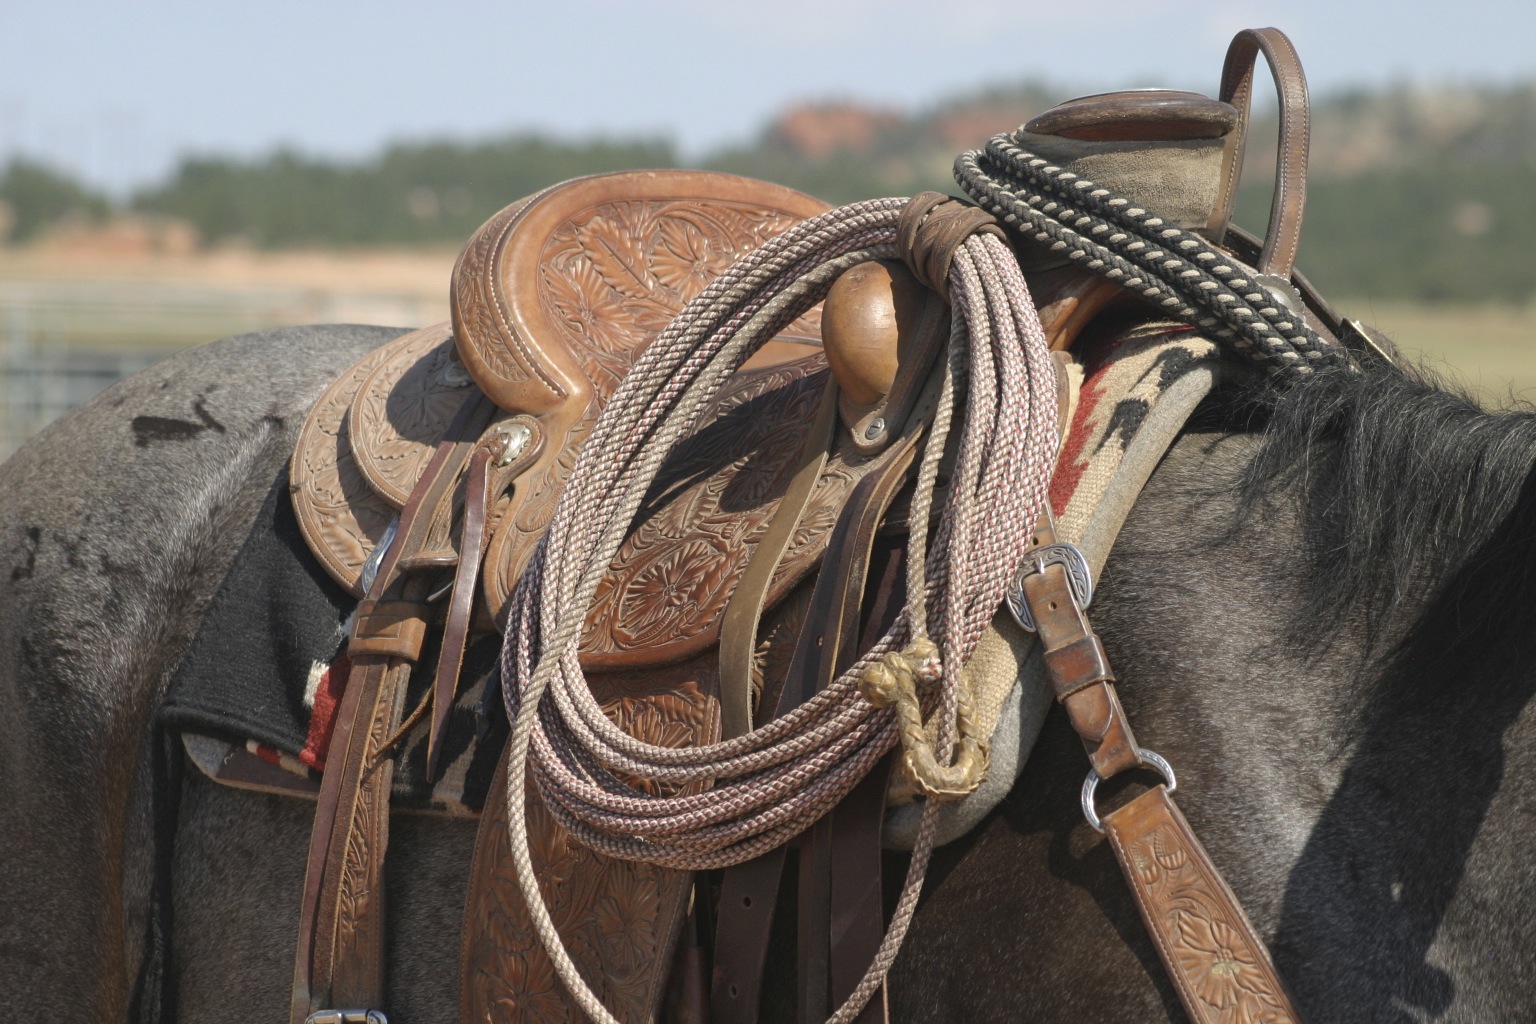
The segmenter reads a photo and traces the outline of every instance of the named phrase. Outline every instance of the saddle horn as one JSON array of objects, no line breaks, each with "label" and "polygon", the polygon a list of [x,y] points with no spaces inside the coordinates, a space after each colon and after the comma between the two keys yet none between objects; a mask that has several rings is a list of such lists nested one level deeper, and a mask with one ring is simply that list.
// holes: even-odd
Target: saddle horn
[{"label": "saddle horn", "polygon": [[[1240,135],[1244,114],[1229,103],[1188,91],[1138,90],[1098,94],[1066,101],[1026,123],[1021,141],[1026,148],[1159,211],[1172,224],[1209,232],[1215,224],[1225,229],[1223,170],[1233,134]],[[857,444],[890,401],[902,365],[930,356],[922,337],[932,332],[930,303],[939,298],[899,262],[880,261],[858,265],[841,276],[827,296],[823,321],[823,346],[844,398],[841,413]],[[1067,265],[1065,258],[1023,241],[1015,246],[1030,282],[1051,349],[1067,350],[1085,325],[1107,307],[1127,296],[1121,287],[1101,277]]]}]

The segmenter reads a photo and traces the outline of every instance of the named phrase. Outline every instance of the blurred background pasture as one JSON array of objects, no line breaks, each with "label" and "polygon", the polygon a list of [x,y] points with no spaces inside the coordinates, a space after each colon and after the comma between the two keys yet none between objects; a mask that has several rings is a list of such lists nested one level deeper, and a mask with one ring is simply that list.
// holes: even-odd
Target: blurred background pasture
[{"label": "blurred background pasture", "polygon": [[[434,6],[277,0],[257,7],[0,0],[0,455],[108,383],[173,351],[234,333],[282,324],[347,321],[415,326],[446,319],[448,277],[457,248],[486,217],[516,198],[573,175],[633,167],[705,166],[780,181],[834,202],[934,188],[950,191],[954,155],[1072,95],[1145,84],[1213,91],[1227,37],[1242,25],[1277,24],[1294,37],[1312,80],[1315,116],[1310,201],[1300,266],[1335,303],[1497,403],[1536,386],[1536,52],[1529,49],[1536,13],[1514,2],[1463,3],[1442,22],[1319,0],[1214,6],[1108,0],[1090,25],[1061,8],[988,0],[924,4],[908,0],[787,0],[774,6],[671,0],[642,5],[580,0],[549,7],[467,2]],[[1238,222],[1261,229],[1267,214],[1273,118],[1260,112]]]}]

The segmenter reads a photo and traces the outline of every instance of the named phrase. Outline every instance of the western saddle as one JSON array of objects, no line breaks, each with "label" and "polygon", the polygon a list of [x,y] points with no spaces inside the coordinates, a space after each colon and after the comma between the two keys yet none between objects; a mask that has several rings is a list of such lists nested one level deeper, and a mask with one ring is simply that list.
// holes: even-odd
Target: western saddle
[{"label": "western saddle", "polygon": [[[351,667],[327,757],[310,850],[293,989],[291,1024],[385,1020],[385,916],[382,900],[394,742],[408,729],[427,729],[429,772],[435,769],[467,639],[505,627],[515,590],[539,572],[538,546],[585,440],[646,346],[733,262],[828,207],[788,188],[712,172],[660,171],[599,175],[559,184],[501,210],[468,241],[452,274],[452,323],[415,331],[373,352],[324,391],[303,430],[291,462],[292,503],[315,557],[359,602],[347,646]],[[844,510],[882,476],[882,451],[903,423],[930,419],[951,322],[945,272],[883,260],[844,272],[822,302],[783,327],[712,395],[665,461],[590,602],[579,654],[592,695],[612,722],[647,745],[694,748],[765,725],[807,665],[805,624],[828,612],[818,589],[847,566]],[[575,840],[532,779],[509,777],[505,758],[480,823],[461,939],[461,1021],[579,1021],[585,1012],[564,993],[519,885],[503,792],[525,786],[531,865],[562,943],[607,1011],[621,1021],[755,1021],[783,850],[697,880],[690,871],[606,855]],[[1381,351],[1380,337],[1339,319],[1292,270],[1304,190],[1307,103],[1299,66],[1284,35],[1269,29],[1241,33],[1229,53],[1219,100],[1178,92],[1116,93],[1069,102],[1032,120],[1013,141],[1227,249],[1332,347]],[[886,760],[838,806],[834,826],[809,828],[799,839],[800,1017],[824,1020],[853,993],[882,940],[879,845],[886,791],[906,781]],[[1169,894],[1172,885],[1233,927],[1236,963],[1264,1020],[1297,1019],[1264,947],[1170,800],[1172,770],[1167,781],[1102,819],[1193,1020],[1235,1020],[1235,1009],[1207,1005],[1189,983]],[[1161,761],[1135,745],[1067,557],[1057,557],[1048,509],[1033,532],[1016,602],[1038,632],[1053,686],[1085,740],[1097,778]],[[1108,308],[1148,321],[1164,315],[1119,281],[1005,225],[1050,348],[1064,364],[1077,337]],[[1276,200],[1263,247],[1229,228],[1255,63],[1264,54],[1282,95],[1282,141]],[[850,634],[866,649],[895,617],[912,484],[898,473],[863,550]],[[442,631],[433,686],[418,708],[405,708],[405,684],[431,630]],[[918,264],[996,222],[972,218],[909,258]],[[1138,868],[1147,844],[1190,867],[1174,882]],[[701,791],[638,778],[634,793]],[[859,1019],[884,1019],[878,990]],[[1022,635],[1005,611],[993,628]]]}]

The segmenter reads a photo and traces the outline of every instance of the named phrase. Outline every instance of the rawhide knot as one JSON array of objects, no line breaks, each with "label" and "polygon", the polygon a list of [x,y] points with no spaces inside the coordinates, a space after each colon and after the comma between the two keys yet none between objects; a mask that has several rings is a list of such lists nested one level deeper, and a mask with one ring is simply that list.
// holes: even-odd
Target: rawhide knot
[{"label": "rawhide knot", "polygon": [[896,712],[904,755],[901,763],[915,790],[931,799],[948,801],[962,799],[975,790],[985,778],[989,763],[989,744],[976,735],[972,690],[962,674],[957,683],[956,719],[957,739],[953,764],[942,764],[922,717],[921,693],[935,690],[943,675],[936,645],[925,636],[917,636],[903,650],[888,653],[864,668],[859,681],[860,692],[876,707],[892,707]]},{"label": "rawhide knot", "polygon": [[898,255],[920,282],[949,300],[948,275],[955,253],[968,237],[977,233],[990,233],[1006,241],[1006,235],[992,214],[981,208],[934,191],[924,191],[911,198],[899,217],[896,236]]},{"label": "rawhide knot", "polygon": [[916,694],[920,689],[927,692],[943,676],[936,645],[926,637],[915,637],[906,649],[889,652],[864,668],[859,681],[859,690],[872,705],[883,708],[896,706],[904,693]]}]

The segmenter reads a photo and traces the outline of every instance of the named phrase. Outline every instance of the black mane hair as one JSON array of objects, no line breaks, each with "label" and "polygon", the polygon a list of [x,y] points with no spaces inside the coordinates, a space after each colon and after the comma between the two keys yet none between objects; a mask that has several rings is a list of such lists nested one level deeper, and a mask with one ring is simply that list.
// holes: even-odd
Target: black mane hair
[{"label": "black mane hair", "polygon": [[[1289,494],[1298,502],[1310,601],[1299,625],[1311,641],[1327,643],[1345,621],[1364,624],[1367,654],[1388,639],[1401,658],[1459,659],[1465,667],[1479,645],[1499,644],[1507,652],[1512,628],[1529,634],[1536,587],[1536,409],[1517,406],[1497,413],[1484,410],[1465,392],[1420,369],[1413,375],[1385,367],[1363,371],[1325,370],[1286,390],[1250,390],[1243,399],[1252,423],[1263,421],[1261,441],[1241,483],[1241,519],[1258,515],[1270,500]],[[1427,627],[1437,634],[1432,643],[1416,639]]]}]

